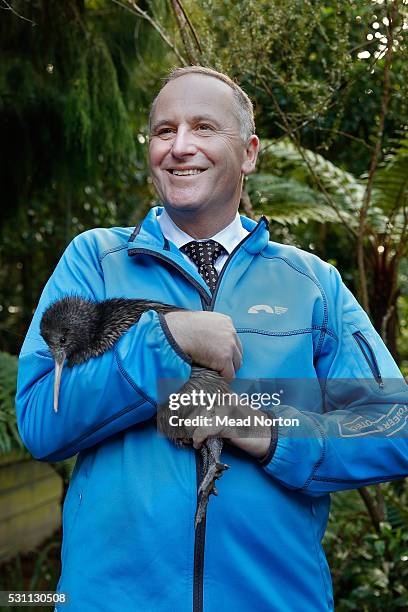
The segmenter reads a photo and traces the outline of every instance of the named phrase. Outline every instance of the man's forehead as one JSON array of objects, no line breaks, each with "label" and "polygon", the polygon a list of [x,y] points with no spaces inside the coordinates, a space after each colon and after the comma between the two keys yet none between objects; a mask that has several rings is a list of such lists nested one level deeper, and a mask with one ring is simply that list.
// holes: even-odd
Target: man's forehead
[{"label": "man's forehead", "polygon": [[205,117],[216,119],[222,112],[231,110],[233,102],[233,90],[225,83],[213,77],[207,75],[195,74],[188,74],[177,78],[167,83],[160,92],[157,97],[154,109],[154,121],[161,120],[164,115],[180,114],[189,115],[193,118],[198,115]]}]

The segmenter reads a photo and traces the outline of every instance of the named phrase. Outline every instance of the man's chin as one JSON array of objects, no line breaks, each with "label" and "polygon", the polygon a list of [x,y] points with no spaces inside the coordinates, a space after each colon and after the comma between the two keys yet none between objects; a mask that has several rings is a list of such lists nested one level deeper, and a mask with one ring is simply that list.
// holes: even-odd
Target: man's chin
[{"label": "man's chin", "polygon": [[169,199],[164,202],[165,207],[175,211],[193,211],[197,210],[201,208],[200,204],[197,200],[185,199]]}]

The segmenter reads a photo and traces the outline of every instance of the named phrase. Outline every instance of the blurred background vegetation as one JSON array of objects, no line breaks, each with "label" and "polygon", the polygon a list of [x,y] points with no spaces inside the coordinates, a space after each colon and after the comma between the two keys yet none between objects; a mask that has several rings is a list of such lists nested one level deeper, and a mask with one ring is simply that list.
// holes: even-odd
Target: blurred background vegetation
[{"label": "blurred background vegetation", "polygon": [[[347,285],[358,297],[404,373],[408,372],[407,232],[408,228],[408,0],[143,0],[0,0],[0,134],[2,205],[0,212],[0,352],[0,453],[19,445],[13,410],[16,358],[41,290],[68,242],[77,234],[94,226],[135,225],[156,201],[147,166],[147,120],[150,103],[168,70],[175,65],[203,64],[226,72],[243,86],[254,101],[262,149],[257,173],[247,178],[241,205],[242,212],[255,218],[263,213],[271,219],[271,239],[307,249],[338,266]],[[408,486],[403,481],[333,496],[333,509],[324,545],[331,565],[338,610],[408,610]],[[11,581],[22,581],[21,563],[7,568]],[[34,576],[40,576],[47,555],[38,553]],[[53,466],[69,481],[70,465]],[[51,587],[55,578],[46,570]]]}]

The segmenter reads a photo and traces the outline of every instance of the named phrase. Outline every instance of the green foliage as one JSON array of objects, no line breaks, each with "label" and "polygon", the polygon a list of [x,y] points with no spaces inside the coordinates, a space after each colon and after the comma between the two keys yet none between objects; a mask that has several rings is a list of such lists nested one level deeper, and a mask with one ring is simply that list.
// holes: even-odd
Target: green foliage
[{"label": "green foliage", "polygon": [[264,212],[269,218],[281,224],[290,226],[311,221],[324,222],[338,222],[338,217],[330,207],[326,205],[323,197],[310,187],[293,178],[268,174],[258,173],[249,177],[247,181],[247,189],[255,210]]},{"label": "green foliage", "polygon": [[[401,356],[401,360],[400,367],[403,374],[408,381],[408,294],[408,290],[406,295],[401,295],[398,299],[398,310],[400,317],[399,322],[398,351]],[[407,264],[406,259],[403,263],[403,268],[401,274],[404,287],[408,288],[408,276],[406,272]]]},{"label": "green foliage", "polygon": [[[198,34],[202,51],[198,56],[198,61],[226,71],[242,83],[255,102],[258,133],[267,138],[281,136],[291,130],[300,137],[303,145],[310,149],[324,151],[327,157],[344,165],[356,175],[362,174],[367,167],[371,148],[377,136],[383,81],[384,55],[389,3],[332,0],[322,3],[315,0],[302,1],[256,0],[237,2],[230,0],[192,0],[184,3]],[[408,4],[400,1],[393,37],[395,47],[392,66],[391,93],[387,118],[387,128],[384,138],[386,146],[402,127],[408,112],[408,47],[403,25],[407,20]]]},{"label": "green foliage", "polygon": [[[27,590],[36,591],[55,591],[60,573],[61,569],[60,559],[61,537],[60,531],[55,534],[34,551],[25,555],[18,554],[14,559],[4,564],[0,568],[0,590],[8,591],[23,591]],[[21,606],[12,607],[15,612],[19,611],[24,612],[25,607]],[[51,609],[45,606],[41,609]]]},{"label": "green foliage", "polygon": [[15,407],[16,377],[17,379],[17,358],[4,352],[0,352],[0,453],[4,454],[14,449],[23,449],[24,447],[17,429]]},{"label": "green foliage", "polygon": [[300,119],[305,114],[309,115],[324,104],[329,91],[336,88],[339,79],[349,61],[347,45],[351,16],[349,12],[344,10],[344,3],[334,0],[326,6],[314,1],[251,0],[237,3],[232,0],[203,0],[198,3],[202,11],[189,5],[193,16],[199,24],[200,37],[202,49],[202,62],[225,70],[243,82],[248,82],[254,87],[264,88],[263,78],[276,88],[275,93],[278,98],[284,97],[286,107],[294,118]]},{"label": "green foliage", "polygon": [[324,540],[324,546],[331,569],[336,607],[339,612],[354,610],[369,612],[386,610],[391,612],[406,609],[408,605],[408,517],[406,506],[408,499],[408,490],[407,481],[401,481],[382,486],[386,510],[386,521],[381,523],[379,533],[373,530],[363,503],[357,491],[338,492],[332,496],[332,511],[327,531]]},{"label": "green foliage", "polygon": [[[42,189],[54,180],[70,182],[71,191],[99,173],[102,169],[98,156],[102,153],[104,157],[104,167],[108,168],[118,161],[128,160],[135,152],[134,136],[124,99],[124,92],[119,88],[117,70],[107,44],[77,0],[71,0],[63,4],[50,0],[44,2],[31,2],[31,11],[37,26],[29,28],[27,22],[5,16],[0,25],[0,32],[4,38],[3,47],[4,60],[0,74],[0,109],[7,122],[3,129],[23,131],[28,136],[39,120],[42,129],[38,150],[36,140],[26,141],[26,145],[20,153],[20,159],[31,174],[31,193],[38,188]],[[7,164],[6,187],[17,189],[12,195],[19,200],[22,185],[13,179],[18,168]],[[25,48],[20,47],[20,37],[26,36]],[[43,149],[52,150],[50,157]],[[17,82],[19,94],[14,95]],[[2,141],[5,148],[10,143]]]},{"label": "green foliage", "polygon": [[404,137],[395,142],[393,147],[386,156],[384,161],[375,176],[372,205],[380,209],[384,212],[384,219],[378,230],[383,236],[390,234],[394,239],[398,243],[406,227],[407,219],[408,195],[408,138]]},{"label": "green foliage", "polygon": [[[0,24],[2,63],[0,70],[0,175],[3,205],[0,210],[0,350],[18,352],[40,292],[68,242],[81,231],[97,226],[133,225],[152,200],[152,188],[147,182],[146,145],[146,124],[148,105],[159,79],[158,66],[164,55],[163,45],[154,32],[143,23],[136,28],[132,16],[108,0],[84,3],[79,0],[70,0],[62,4],[54,0],[34,0],[29,3],[14,3],[15,8],[34,22],[36,27],[4,10]],[[151,63],[147,64],[140,59],[139,44],[150,51]]]},{"label": "green foliage", "polygon": [[[305,210],[301,218],[305,223],[309,220],[320,220],[320,222],[339,222],[342,218],[355,227],[358,220],[354,212],[363,198],[364,188],[352,174],[341,169],[318,153],[302,148],[297,149],[288,139],[275,142],[264,140],[261,147],[259,166],[264,174],[248,176],[247,189],[255,197],[255,201],[265,198],[263,202],[268,215],[275,220],[275,213],[285,223],[284,204],[276,209],[274,197],[268,185],[273,175],[274,179],[274,191],[281,183],[287,201],[293,200],[298,204],[297,209],[298,214],[302,214],[302,202],[307,193]],[[330,194],[332,205],[323,194]],[[290,213],[286,222],[290,224],[292,222]],[[337,212],[337,208],[341,208],[341,218]],[[290,182],[285,190],[285,184],[289,178]],[[268,175],[268,171],[274,173]]]},{"label": "green foliage", "polygon": [[[13,450],[23,450],[28,454],[18,432],[16,419],[15,400],[18,361],[17,357],[0,351],[0,454],[6,454]],[[76,456],[59,462],[50,464],[63,479],[67,487],[75,465]]]},{"label": "green foliage", "polygon": [[64,106],[64,114],[61,122],[65,127],[65,136],[68,150],[73,149],[78,156],[78,151],[83,151],[85,163],[90,168],[94,159],[103,152],[105,163],[114,163],[117,157],[121,162],[134,154],[134,138],[130,127],[130,123],[122,95],[118,85],[115,67],[108,49],[104,41],[93,34],[92,39],[79,54],[77,48],[75,65],[76,69],[71,76],[67,84],[67,94]]},{"label": "green foliage", "polygon": [[[363,204],[366,187],[366,174],[359,179],[316,152],[296,146],[288,139],[275,141],[263,140],[258,168],[262,171],[247,178],[247,188],[256,205],[262,204],[268,215],[280,222],[290,224],[300,221],[339,222],[355,230],[358,230],[358,212]],[[391,242],[391,252],[395,253],[397,247],[404,238],[406,230],[406,209],[408,202],[408,140],[404,138],[396,142],[378,169],[374,180],[371,204],[368,210],[367,233],[374,238],[377,245],[389,238]],[[285,215],[285,205],[288,204],[288,214]]]}]

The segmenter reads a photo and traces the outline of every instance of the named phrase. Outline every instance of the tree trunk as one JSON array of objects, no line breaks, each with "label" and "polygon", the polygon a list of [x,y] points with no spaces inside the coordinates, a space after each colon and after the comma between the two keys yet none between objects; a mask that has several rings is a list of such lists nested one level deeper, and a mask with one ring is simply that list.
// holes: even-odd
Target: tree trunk
[{"label": "tree trunk", "polygon": [[382,254],[372,258],[372,279],[370,295],[370,310],[373,323],[374,326],[383,339],[395,360],[398,364],[400,358],[397,350],[398,322],[397,301],[400,291],[397,286],[397,267],[393,260],[388,260],[386,250]]}]

